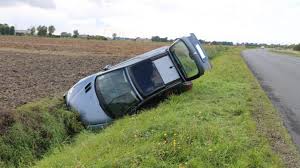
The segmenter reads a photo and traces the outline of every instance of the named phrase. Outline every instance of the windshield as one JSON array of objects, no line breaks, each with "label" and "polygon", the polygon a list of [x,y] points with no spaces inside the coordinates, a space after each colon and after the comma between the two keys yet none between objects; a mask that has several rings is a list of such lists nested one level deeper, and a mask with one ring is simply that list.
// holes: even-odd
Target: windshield
[{"label": "windshield", "polygon": [[104,104],[106,110],[111,113],[114,117],[119,117],[125,115],[128,111],[128,110],[139,102],[139,100],[136,95],[132,88],[132,87],[128,80],[124,70],[122,69],[120,70],[113,71],[97,77],[96,82],[96,90],[101,99],[100,98],[100,102]]},{"label": "windshield", "polygon": [[187,78],[191,78],[198,74],[199,72],[196,62],[192,59],[190,51],[183,41],[182,42],[181,40],[176,43],[170,48],[171,53],[174,55],[178,62],[182,70]]}]

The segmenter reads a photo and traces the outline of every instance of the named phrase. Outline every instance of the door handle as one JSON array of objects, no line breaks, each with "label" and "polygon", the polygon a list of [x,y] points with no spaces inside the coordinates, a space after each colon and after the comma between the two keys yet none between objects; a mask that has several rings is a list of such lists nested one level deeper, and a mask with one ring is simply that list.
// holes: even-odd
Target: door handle
[{"label": "door handle", "polygon": [[171,66],[169,68],[171,69],[175,66]]}]

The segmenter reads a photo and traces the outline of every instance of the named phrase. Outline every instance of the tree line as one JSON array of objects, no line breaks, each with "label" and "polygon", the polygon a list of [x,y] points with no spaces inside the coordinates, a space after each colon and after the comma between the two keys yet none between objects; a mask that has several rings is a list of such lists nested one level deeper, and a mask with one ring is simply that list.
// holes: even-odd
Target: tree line
[{"label": "tree line", "polygon": [[[42,36],[47,37],[45,36],[59,38],[61,37],[66,38],[76,38],[80,37],[80,35],[78,30],[74,30],[73,33],[74,34],[67,32],[61,32],[61,34],[59,35],[54,35],[54,33],[56,30],[56,29],[53,25],[49,26],[48,27],[44,25],[39,25],[41,26],[35,27],[34,26],[28,29],[30,31],[30,35],[35,35]],[[107,38],[103,36],[97,35],[86,35],[85,38],[89,39],[106,40],[107,40]]]},{"label": "tree line", "polygon": [[[68,38],[69,37],[78,38],[80,35],[78,30],[74,30],[73,33],[63,32],[62,31],[60,35],[53,35],[56,30],[55,26],[52,25],[48,26],[42,25],[36,26],[38,27],[33,26],[26,30],[31,35],[45,36],[52,37],[64,37]],[[293,49],[297,51],[300,51],[300,44],[295,45],[287,45],[273,44],[267,45],[269,44],[249,43],[238,43],[235,45],[241,45],[252,48],[253,47],[258,47],[263,46],[271,48],[277,48],[277,47],[289,49]],[[14,26],[11,26],[7,24],[1,24],[0,22],[0,35],[18,35],[18,33],[21,35],[27,35],[27,33],[20,33],[16,31]],[[223,41],[208,41],[202,40],[200,39],[199,41],[204,44],[218,45],[222,45],[233,46],[234,44],[233,42]],[[175,40],[169,40],[168,37],[152,36],[151,40],[155,42],[172,42]],[[84,38],[91,39],[103,40],[107,40],[109,38],[99,35],[85,35]],[[117,37],[117,33],[113,33],[112,38],[113,40],[124,39],[129,39],[130,41],[130,38],[125,38]]]},{"label": "tree line", "polygon": [[55,33],[56,28],[52,25],[48,27],[44,25],[39,25],[38,27],[34,27],[34,26],[29,29],[30,30],[30,34],[33,35],[37,34],[39,36],[53,36],[54,31]]},{"label": "tree line", "polygon": [[151,40],[155,42],[173,42],[173,40],[168,40],[168,37],[160,38],[162,37],[156,36],[152,36]]}]

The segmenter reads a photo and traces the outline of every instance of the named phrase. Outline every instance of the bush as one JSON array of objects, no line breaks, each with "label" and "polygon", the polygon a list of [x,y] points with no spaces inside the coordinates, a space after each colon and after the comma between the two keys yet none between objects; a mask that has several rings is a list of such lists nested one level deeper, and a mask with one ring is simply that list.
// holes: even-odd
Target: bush
[{"label": "bush", "polygon": [[229,47],[228,46],[218,45],[205,45],[204,48],[205,51],[210,60],[212,60],[223,52],[229,49]]},{"label": "bush", "polygon": [[11,127],[15,121],[14,114],[14,113],[8,110],[4,109],[0,109],[0,135],[2,135],[6,133],[10,126]]},{"label": "bush", "polygon": [[300,44],[296,45],[295,45],[293,49],[296,51],[300,51]]},{"label": "bush", "polygon": [[[44,99],[44,100],[19,107],[14,114],[6,112],[1,112],[0,124],[2,133],[0,139],[0,166],[5,165],[5,167],[15,166],[13,167],[27,166],[31,165],[36,160],[41,158],[48,150],[65,142],[69,142],[71,137],[82,130],[83,128],[78,119],[78,114],[66,110],[63,100],[59,99]],[[6,120],[2,115],[2,113],[6,116],[8,116]]]}]

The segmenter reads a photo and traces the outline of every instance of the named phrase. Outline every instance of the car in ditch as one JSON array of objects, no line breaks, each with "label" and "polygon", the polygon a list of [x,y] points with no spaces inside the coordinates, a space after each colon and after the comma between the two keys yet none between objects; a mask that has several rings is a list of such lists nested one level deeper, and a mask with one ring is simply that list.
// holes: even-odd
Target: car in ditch
[{"label": "car in ditch", "polygon": [[96,128],[103,126],[117,118],[135,113],[139,109],[146,103],[155,99],[160,95],[169,91],[183,86],[190,81],[200,77],[206,71],[212,68],[209,59],[196,36],[193,33],[188,36],[177,39],[171,46],[165,46],[137,56],[113,66],[106,66],[103,71],[91,75],[82,79],[74,85],[71,89],[67,91],[64,97],[67,106],[76,111],[79,112],[81,120],[87,127]]}]

